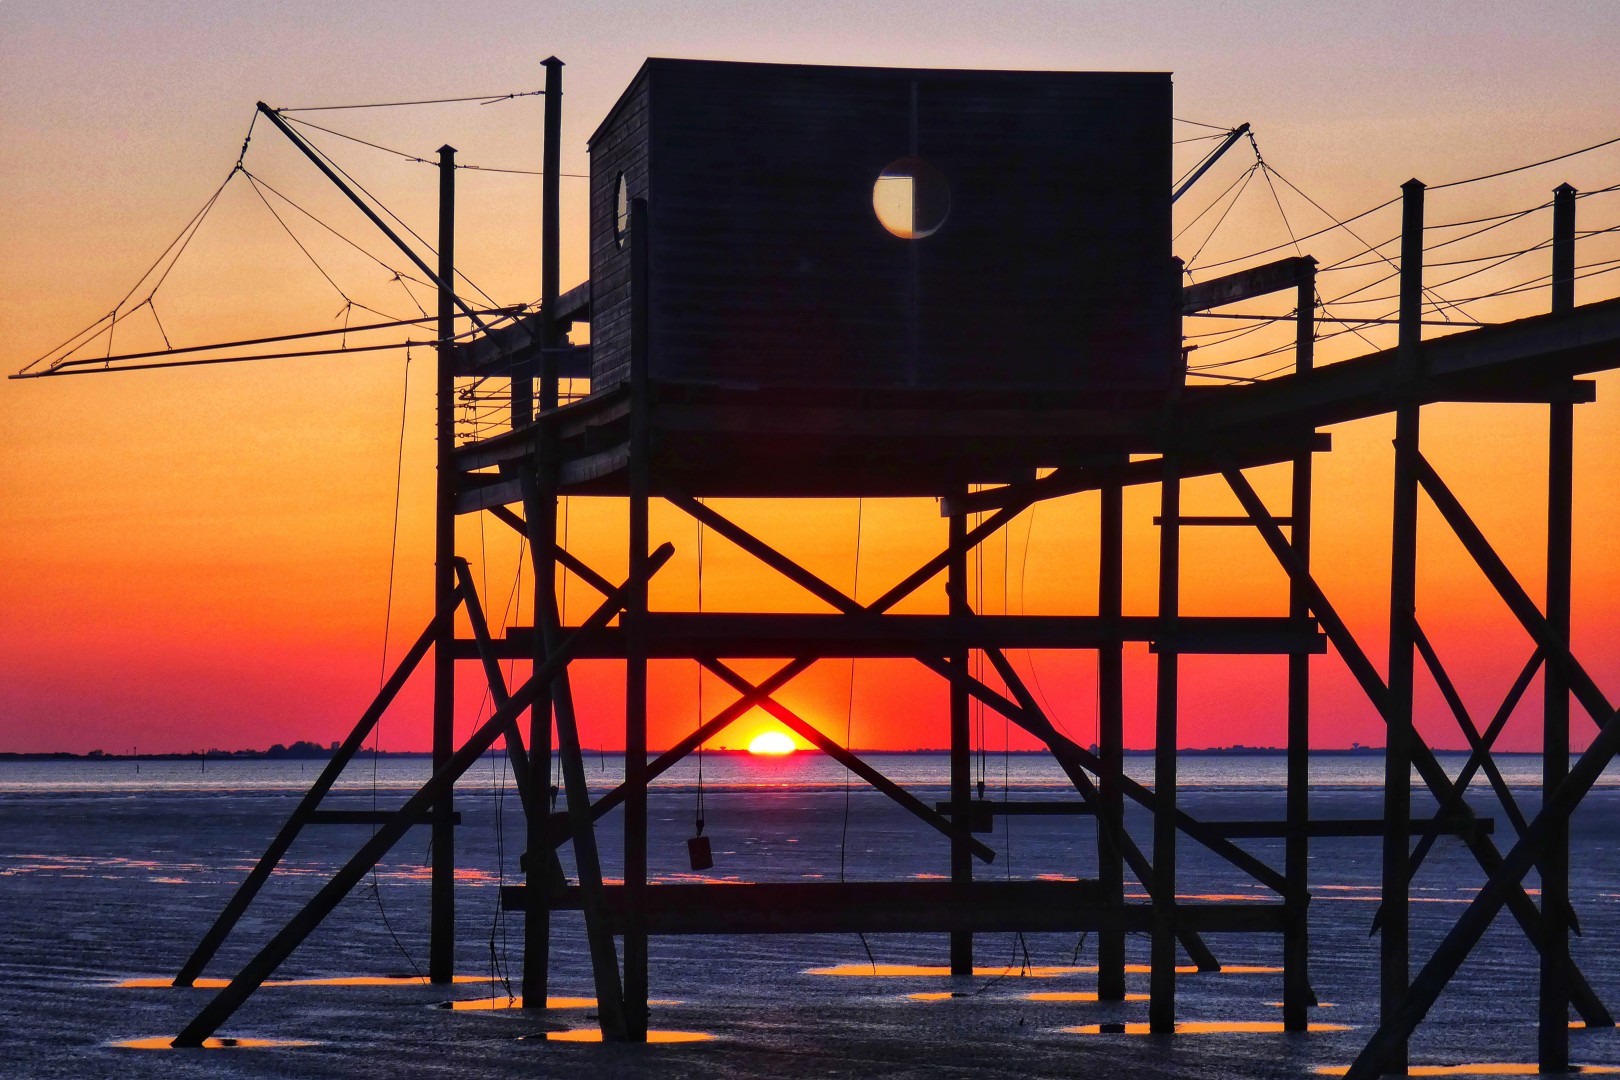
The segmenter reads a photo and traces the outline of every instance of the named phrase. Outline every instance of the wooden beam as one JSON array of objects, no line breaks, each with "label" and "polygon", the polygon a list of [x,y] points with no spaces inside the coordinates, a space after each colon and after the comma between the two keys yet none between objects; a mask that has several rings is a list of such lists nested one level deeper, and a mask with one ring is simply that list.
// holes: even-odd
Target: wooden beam
[{"label": "wooden beam", "polygon": [[[1382,819],[1315,819],[1304,824],[1305,835],[1315,838],[1382,837],[1386,827]],[[1410,835],[1424,835],[1429,832],[1461,836],[1494,833],[1494,820],[1487,818],[1453,816],[1412,820],[1408,831]],[[1204,821],[1204,826],[1214,833],[1229,838],[1284,838],[1290,834],[1287,821],[1256,821]]]},{"label": "wooden beam", "polygon": [[[922,652],[945,653],[958,648],[1053,649],[1096,649],[1117,641],[1163,643],[1166,639],[1155,616],[1127,616],[1116,621],[1094,616],[891,615],[703,612],[654,612],[646,616],[649,654],[657,659],[744,658],[786,658],[813,654],[826,657],[907,658]],[[1177,651],[1186,654],[1322,654],[1327,642],[1311,619],[1295,620],[1284,617],[1182,617],[1176,642]],[[506,637],[491,643],[501,658],[524,657],[533,632],[529,627],[509,627]],[[588,658],[622,657],[622,635],[611,627],[582,654]],[[457,645],[457,656],[475,658],[471,644],[464,641]]]},{"label": "wooden beam", "polygon": [[275,837],[183,965],[174,981],[174,986],[191,986],[218,950],[333,785],[433,645],[441,623],[453,616],[453,607],[437,614],[428,624],[300,801]]},{"label": "wooden beam", "polygon": [[[830,738],[772,697],[765,696],[758,705],[791,730],[948,838],[962,840],[982,862],[991,863],[995,858],[995,851],[978,840],[966,836],[967,824],[957,825],[937,811],[931,810],[922,802],[859,757]],[[721,662],[712,659],[699,662],[741,694],[758,693],[758,687]]]},{"label": "wooden beam", "polygon": [[1184,287],[1182,294],[1182,313],[1187,315],[1281,291],[1297,288],[1300,282],[1311,280],[1316,266],[1316,260],[1308,255],[1287,258]]},{"label": "wooden beam", "polygon": [[[377,810],[333,810],[314,810],[304,819],[308,825],[385,825],[394,820],[395,811]],[[449,823],[453,825],[461,825],[462,815],[458,810],[449,815]],[[416,824],[424,823],[430,819],[425,817]]]},{"label": "wooden beam", "polygon": [[[716,884],[655,884],[645,887],[647,931],[652,935],[970,932],[1092,932],[1109,926],[1142,931],[1150,924],[1146,905],[1109,906],[1102,903],[1099,888],[1094,881],[976,881],[962,886],[946,882],[835,882]],[[1180,903],[1177,914],[1187,925],[1204,932],[1250,932],[1280,928],[1282,905],[1272,902]],[[616,928],[624,924],[625,901],[622,886],[610,886],[606,889],[609,918]],[[522,910],[523,887],[507,886],[501,889],[501,905],[509,910]],[[555,910],[570,910],[578,907],[577,889],[570,888],[552,900]]]},{"label": "wooden beam", "polygon": [[[603,602],[586,624],[572,634],[555,653],[516,690],[506,705],[496,710],[469,738],[442,768],[398,809],[390,823],[380,829],[246,965],[172,1041],[175,1047],[197,1047],[218,1030],[296,948],[305,940],[409,829],[499,738],[508,724],[548,690],[551,682],[573,658],[573,649],[582,638],[604,625],[622,610],[629,585],[625,585]],[[653,574],[673,556],[673,546],[665,543],[649,558],[647,573]]]}]

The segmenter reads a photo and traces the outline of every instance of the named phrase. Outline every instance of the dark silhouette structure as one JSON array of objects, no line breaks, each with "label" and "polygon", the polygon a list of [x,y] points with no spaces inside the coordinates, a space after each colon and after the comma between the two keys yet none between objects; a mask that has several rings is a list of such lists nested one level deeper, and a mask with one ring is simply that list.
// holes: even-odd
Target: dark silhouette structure
[{"label": "dark silhouette structure", "polygon": [[[1574,189],[1556,192],[1551,313],[1432,340],[1422,338],[1424,185],[1405,185],[1399,347],[1319,368],[1314,363],[1315,261],[1297,255],[1185,288],[1170,252],[1170,83],[1167,75],[879,70],[650,60],[591,139],[591,281],[561,292],[557,253],[561,62],[547,61],[543,298],[537,313],[461,341],[457,318],[486,325],[453,294],[453,151],[445,148],[440,254],[438,613],[176,981],[191,983],[303,824],[335,819],[319,800],[416,665],[435,656],[435,773],[294,921],[179,1035],[193,1045],[215,1031],[392,843],[418,822],[434,829],[433,979],[450,977],[454,777],[502,738],[513,757],[528,818],[527,880],[503,898],[526,915],[524,999],[544,1004],[552,910],[583,910],[605,1037],[646,1038],[648,937],[669,934],[932,931],[948,936],[951,969],[971,971],[974,934],[1006,929],[1092,931],[1100,938],[1099,996],[1123,998],[1126,932],[1151,933],[1151,1027],[1174,1030],[1178,948],[1204,970],[1220,966],[1209,940],[1224,932],[1274,931],[1284,942],[1283,1025],[1301,1031],[1314,998],[1308,971],[1309,847],[1333,836],[1383,837],[1381,1019],[1351,1075],[1405,1070],[1407,1038],[1493,917],[1506,907],[1541,956],[1540,1063],[1553,1071],[1567,1065],[1569,1007],[1594,1027],[1614,1021],[1569,956],[1568,817],[1620,745],[1615,711],[1568,648],[1573,410],[1593,393],[1579,375],[1616,366],[1620,302],[1574,307]],[[725,885],[648,882],[647,786],[665,770],[757,705],[943,835],[948,881]],[[1475,752],[1462,779],[1448,779],[1411,723],[1418,662],[1451,685],[1415,615],[1417,506],[1423,498],[1440,513],[1525,628],[1534,652],[1495,722],[1482,732],[1447,693]],[[1199,822],[1177,805],[1178,659],[1196,653],[1287,656],[1287,817],[1263,822]],[[1423,406],[1466,401],[1518,402],[1548,413],[1547,603],[1533,603],[1420,452]],[[1387,678],[1359,645],[1311,574],[1312,455],[1330,448],[1323,426],[1389,412],[1397,423]],[[833,657],[909,657],[949,683],[950,801],[927,806],[772,696],[815,663]],[[948,520],[948,545],[875,600],[858,601],[706,504],[707,497],[935,496]],[[1099,609],[1058,616],[988,615],[971,610],[969,553],[1040,501],[1088,489],[1100,492]],[[1332,643],[1388,726],[1385,812],[1376,820],[1316,820],[1308,814],[1309,658]],[[821,601],[829,613],[652,611],[646,585],[671,552],[649,545],[648,509],[656,499],[680,509]],[[1181,317],[1275,292],[1296,298],[1294,372],[1249,385],[1185,386]],[[1188,617],[1178,603],[1182,532],[1207,527],[1255,528],[1291,580],[1288,609],[1270,617]],[[1463,794],[1476,769],[1494,773],[1490,745],[1538,668],[1546,674],[1545,802],[1503,849]],[[974,835],[997,814],[1079,812],[1096,820],[1095,865],[1078,881],[975,881],[974,864],[995,854]],[[470,575],[452,550],[455,515],[488,512],[527,538],[535,564],[537,626],[491,637]],[[984,799],[971,785],[969,714],[976,701],[1044,741],[1075,785],[1074,803],[1021,805]],[[1439,835],[1457,836],[1477,857],[1486,885],[1414,979],[1408,952],[1408,885]],[[581,656],[623,661],[626,782],[594,802],[587,793],[568,665]],[[1006,656],[1019,647],[1097,652],[1101,740],[1093,751],[1060,734]],[[672,657],[701,665],[740,694],[679,744],[653,757],[647,745],[647,663]],[[572,493],[627,500],[629,576],[613,583],[558,544],[558,499]],[[1123,775],[1123,648],[1150,641],[1157,654],[1156,761],[1151,787]],[[1123,489],[1144,483],[1160,489],[1157,611],[1123,610]],[[1200,844],[1275,894],[1267,901],[1210,904],[1177,900],[1177,849]],[[508,381],[510,423],[458,446],[452,429],[458,380]],[[450,694],[460,663],[480,663],[498,708],[468,742],[451,738]],[[1219,474],[1243,505],[1235,518],[1183,513],[1182,480]],[[622,810],[624,883],[604,885],[594,831],[611,810]],[[579,625],[564,625],[553,585],[561,570],[601,592],[600,607]],[[1292,463],[1290,506],[1268,509],[1245,478],[1247,467]],[[527,767],[553,753],[562,757],[564,811],[553,812]],[[898,616],[895,606],[944,574],[948,611]],[[1578,762],[1566,757],[1571,693],[1599,732]],[[1124,828],[1125,799],[1152,811],[1150,846]],[[1284,837],[1284,865],[1269,866],[1237,841]],[[769,679],[745,679],[732,660],[780,658]],[[497,661],[533,659],[533,676],[508,688]],[[1413,768],[1435,800],[1431,815],[1411,816]],[[565,402],[562,383],[583,377],[590,391]],[[1539,903],[1521,885],[1533,867],[1542,881]],[[456,611],[465,610],[473,636],[456,636]],[[1152,899],[1127,901],[1127,875]],[[571,878],[555,853],[572,846]],[[591,345],[568,338],[586,323]]]}]

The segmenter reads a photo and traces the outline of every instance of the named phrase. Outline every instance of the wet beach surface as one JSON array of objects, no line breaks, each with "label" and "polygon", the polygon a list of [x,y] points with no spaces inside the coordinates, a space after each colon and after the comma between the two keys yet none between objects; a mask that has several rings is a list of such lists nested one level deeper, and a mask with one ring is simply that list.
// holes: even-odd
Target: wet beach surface
[{"label": "wet beach surface", "polygon": [[[397,1076],[848,1077],[1288,1077],[1350,1062],[1377,1021],[1377,940],[1368,933],[1377,895],[1378,843],[1368,840],[1319,841],[1313,853],[1312,978],[1321,1000],[1309,1034],[1280,1033],[1280,948],[1276,938],[1233,934],[1209,940],[1228,970],[1178,978],[1178,1015],[1190,1030],[1173,1038],[1132,1033],[1147,1017],[1146,1001],[1094,1002],[1096,942],[1067,935],[983,935],[975,977],[956,979],[927,969],[947,962],[942,935],[660,938],[652,942],[652,1027],[710,1039],[632,1047],[556,1041],[545,1034],[595,1028],[590,974],[577,914],[557,915],[550,994],[574,999],[542,1013],[514,1008],[449,1009],[445,1004],[516,994],[522,916],[497,914],[497,885],[515,873],[522,835],[515,800],[499,801],[487,781],[459,789],[458,984],[432,987],[411,981],[413,963],[425,965],[427,832],[418,829],[274,975],[220,1030],[223,1037],[281,1044],[183,1051],[118,1047],[121,1041],[173,1036],[212,995],[211,989],[120,984],[170,978],[297,800],[296,786],[252,783],[193,791],[146,776],[143,785],[0,785],[0,1072],[13,1077],[349,1077],[373,1069]],[[841,852],[849,880],[904,880],[944,872],[946,843],[886,800],[858,788],[722,785],[705,800],[718,880],[837,880]],[[1536,959],[1517,927],[1504,917],[1489,933],[1413,1040],[1414,1063],[1529,1062],[1535,1057]],[[1620,790],[1598,789],[1575,821],[1574,897],[1584,930],[1574,954],[1611,1009],[1620,1003]],[[228,979],[367,835],[366,827],[310,827],[207,972]],[[1019,818],[992,840],[1002,857],[981,876],[1092,873],[1096,834],[1089,820]],[[1414,886],[1414,971],[1456,919],[1482,877],[1460,841],[1442,840]],[[651,798],[653,875],[687,881],[684,839],[692,833],[692,794],[673,788]],[[1184,791],[1188,810],[1210,819],[1281,816],[1281,791],[1239,784]],[[1269,895],[1183,840],[1182,895],[1266,899]],[[1380,795],[1374,787],[1323,787],[1313,793],[1313,814],[1324,817],[1376,816]],[[1620,1065],[1620,1033],[1573,1031],[1572,1056],[1581,1063]],[[617,865],[617,815],[601,827],[607,873]],[[1249,841],[1245,846],[1276,865],[1281,842]],[[346,791],[331,806],[370,806],[369,793]],[[1132,936],[1128,959],[1146,963],[1147,938]],[[1127,976],[1133,999],[1147,992],[1146,974]],[[1508,848],[1512,833],[1498,814],[1498,846]],[[350,975],[401,980],[331,984]],[[919,787],[926,802],[945,792]]]}]

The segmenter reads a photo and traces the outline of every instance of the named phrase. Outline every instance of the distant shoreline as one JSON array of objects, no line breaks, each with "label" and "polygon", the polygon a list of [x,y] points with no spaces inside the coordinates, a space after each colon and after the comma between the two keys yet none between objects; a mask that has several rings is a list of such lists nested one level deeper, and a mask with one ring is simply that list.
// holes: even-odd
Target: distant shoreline
[{"label": "distant shoreline", "polygon": [[[83,754],[64,752],[0,752],[0,762],[88,761],[201,761],[216,762],[273,760],[290,761],[327,761],[331,755],[331,749],[306,750],[285,748],[281,750],[214,750],[183,753],[121,754],[94,751]],[[1281,748],[1236,746],[1221,748],[1186,748],[1178,752],[1187,757],[1282,757],[1287,752]],[[1384,754],[1384,747],[1357,747],[1349,748],[1311,748],[1311,755],[1358,757]],[[858,749],[854,753],[869,756],[948,755],[947,749],[884,750]],[[422,759],[431,757],[430,751],[374,751],[366,749],[356,756],[396,759]],[[706,749],[704,754],[738,758],[756,756],[743,749]],[[1049,755],[1047,750],[1014,750],[1006,753],[1020,757]],[[594,749],[582,751],[587,758],[605,755],[619,755],[623,751]],[[1153,756],[1153,749],[1127,748],[1123,753],[1130,757]],[[1538,751],[1495,751],[1496,756],[1534,756]],[[1440,753],[1465,753],[1467,748],[1435,748]]]}]

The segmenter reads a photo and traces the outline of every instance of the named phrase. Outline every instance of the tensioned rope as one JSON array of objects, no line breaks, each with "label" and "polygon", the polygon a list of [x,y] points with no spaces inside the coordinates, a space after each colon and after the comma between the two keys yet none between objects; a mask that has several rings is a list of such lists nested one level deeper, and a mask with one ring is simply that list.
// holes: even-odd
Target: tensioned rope
[{"label": "tensioned rope", "polygon": [[497,95],[478,95],[447,98],[355,104],[328,105],[278,109],[277,112],[304,112],[350,110],[399,107],[476,102],[480,104],[492,104],[518,98],[533,96],[543,96],[546,91],[542,89]]},{"label": "tensioned rope", "polygon": [[[1579,149],[1525,164],[1470,177],[1427,186],[1427,190],[1434,191],[1469,185],[1526,171],[1569,159],[1620,143],[1620,135]],[[1319,206],[1316,208],[1335,223],[1314,233],[1306,234],[1289,243],[1278,244],[1242,255],[1208,264],[1200,268],[1205,271],[1245,261],[1288,248],[1294,243],[1304,241],[1345,226],[1398,203],[1401,196],[1397,196],[1349,218],[1337,219]],[[1308,197],[1283,176],[1272,169],[1278,178],[1309,201]]]},{"label": "tensioned rope", "polygon": [[[409,390],[410,353],[407,349],[404,365],[400,421],[396,460],[396,473],[390,542],[389,566],[379,683],[379,690],[387,680],[389,643],[396,570],[396,561],[403,473],[403,460]],[[370,870],[369,895],[375,902],[381,920],[392,941],[420,981],[423,973],[395,930],[388,916],[382,895],[381,880],[374,862]],[[379,716],[373,728],[371,784],[372,811],[377,812],[379,804],[379,764],[383,718]],[[372,823],[372,836],[376,836],[377,824]]]},{"label": "tensioned rope", "polygon": [[[284,117],[288,122],[318,131],[390,154],[410,162],[439,168],[439,162],[329,128],[295,117]],[[457,162],[454,167],[459,170],[533,176],[544,176],[542,171],[487,166]],[[557,173],[562,177],[582,179],[589,179],[589,174],[569,173]]]}]

